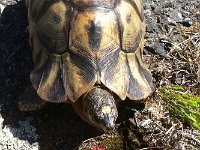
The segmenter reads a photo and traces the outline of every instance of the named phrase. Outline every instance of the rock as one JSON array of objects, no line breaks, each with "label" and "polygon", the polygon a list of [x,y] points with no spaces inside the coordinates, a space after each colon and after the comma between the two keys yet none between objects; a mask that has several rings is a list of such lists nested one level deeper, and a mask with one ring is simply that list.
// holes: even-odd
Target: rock
[{"label": "rock", "polygon": [[182,22],[183,21],[183,17],[179,10],[177,9],[173,10],[173,11],[169,13],[169,17],[168,20],[171,24],[172,23],[176,24],[178,22]]},{"label": "rock", "polygon": [[154,43],[155,51],[156,53],[162,56],[166,55],[166,53],[164,47],[164,43],[156,42]]}]

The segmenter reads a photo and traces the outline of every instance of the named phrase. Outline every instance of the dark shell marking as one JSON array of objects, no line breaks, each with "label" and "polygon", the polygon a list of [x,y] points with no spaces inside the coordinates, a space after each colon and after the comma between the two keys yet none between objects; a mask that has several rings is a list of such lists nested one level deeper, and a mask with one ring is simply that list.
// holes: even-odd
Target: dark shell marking
[{"label": "dark shell marking", "polygon": [[97,50],[101,47],[100,46],[102,35],[102,29],[99,21],[98,23],[97,21],[96,25],[92,19],[89,23],[89,27],[87,24],[86,28],[89,39],[88,38],[90,46],[92,50]]}]

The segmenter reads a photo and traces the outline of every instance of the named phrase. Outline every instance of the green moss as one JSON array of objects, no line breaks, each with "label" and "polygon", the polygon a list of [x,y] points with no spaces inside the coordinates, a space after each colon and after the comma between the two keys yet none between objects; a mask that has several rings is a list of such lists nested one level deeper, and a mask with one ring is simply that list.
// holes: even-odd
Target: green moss
[{"label": "green moss", "polygon": [[160,88],[160,90],[159,90],[164,101],[166,105],[172,113],[181,117],[184,119],[196,128],[200,130],[200,97],[190,94],[184,91],[183,87],[179,86],[167,86]]},{"label": "green moss", "polygon": [[111,135],[107,135],[106,137],[99,138],[95,138],[91,141],[88,141],[88,144],[85,145],[87,146],[83,146],[79,147],[79,150],[118,150],[123,149],[123,136],[119,134],[121,133],[115,132],[114,131]]},{"label": "green moss", "polygon": [[106,150],[116,150],[123,149],[123,140],[122,135],[116,134],[118,133],[113,133],[111,137],[105,139],[100,143],[100,147],[101,146],[106,148]]}]

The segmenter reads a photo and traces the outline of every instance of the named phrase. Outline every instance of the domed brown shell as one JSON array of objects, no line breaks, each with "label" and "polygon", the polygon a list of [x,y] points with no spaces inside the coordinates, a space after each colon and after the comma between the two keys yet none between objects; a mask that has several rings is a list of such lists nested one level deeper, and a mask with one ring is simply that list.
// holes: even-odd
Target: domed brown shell
[{"label": "domed brown shell", "polygon": [[145,98],[153,92],[152,77],[149,70],[147,69],[142,60],[142,54],[144,43],[144,38],[145,26],[142,6],[140,0],[27,0],[26,3],[28,8],[29,30],[29,38],[32,49],[33,58],[35,65],[30,76],[32,83],[38,94],[44,100],[53,102],[76,101],[82,95],[90,90],[97,83],[103,85],[118,95],[123,100],[127,97],[133,100],[137,100]]}]

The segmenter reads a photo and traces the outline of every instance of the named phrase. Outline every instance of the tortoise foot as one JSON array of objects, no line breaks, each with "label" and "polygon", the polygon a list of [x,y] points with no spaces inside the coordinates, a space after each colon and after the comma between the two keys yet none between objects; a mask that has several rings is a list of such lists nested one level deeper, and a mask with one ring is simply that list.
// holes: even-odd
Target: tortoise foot
[{"label": "tortoise foot", "polygon": [[30,85],[29,87],[25,89],[25,90],[21,96],[19,97],[18,106],[20,110],[21,111],[25,112],[36,111],[42,108],[43,108],[43,107],[46,103],[45,101],[40,98],[37,94],[36,90]]}]

